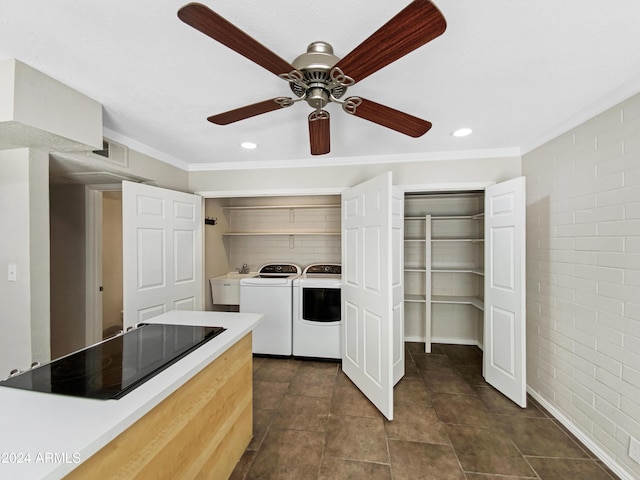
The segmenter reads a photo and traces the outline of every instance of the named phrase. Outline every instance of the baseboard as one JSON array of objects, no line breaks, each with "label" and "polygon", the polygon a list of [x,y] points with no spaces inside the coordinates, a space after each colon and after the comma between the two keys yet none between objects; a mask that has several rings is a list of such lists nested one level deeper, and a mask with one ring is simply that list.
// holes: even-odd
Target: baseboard
[{"label": "baseboard", "polygon": [[475,339],[450,338],[444,337],[432,337],[432,343],[451,344],[460,345],[469,345],[478,346],[478,341]]},{"label": "baseboard", "polygon": [[423,343],[425,342],[425,338],[420,336],[405,336],[404,338],[404,342],[416,342]]},{"label": "baseboard", "polygon": [[[483,351],[483,344],[476,340],[468,339],[453,338],[437,337],[432,337],[432,343],[452,344],[463,345],[469,345],[478,346]],[[405,336],[404,339],[405,342],[415,342],[424,343],[426,338],[419,336]]]},{"label": "baseboard", "polygon": [[575,436],[609,468],[623,480],[637,480],[634,474],[629,472],[612,458],[603,450],[589,437],[581,430],[572,423],[569,419],[546,400],[529,387],[527,387],[527,392],[532,397]]}]

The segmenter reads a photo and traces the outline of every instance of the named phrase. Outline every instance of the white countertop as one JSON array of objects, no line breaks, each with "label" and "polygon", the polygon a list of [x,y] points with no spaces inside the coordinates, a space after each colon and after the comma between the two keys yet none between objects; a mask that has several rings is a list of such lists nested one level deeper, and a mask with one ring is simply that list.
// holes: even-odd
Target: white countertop
[{"label": "white countertop", "polygon": [[[78,464],[91,456],[138,420],[253,329],[262,318],[263,314],[243,313],[172,311],[147,321],[147,323],[180,324],[202,326],[221,326],[228,330],[214,338],[118,400],[98,400],[29,391],[0,386],[0,479],[59,479],[74,469]],[[27,454],[30,462],[25,462]]]}]

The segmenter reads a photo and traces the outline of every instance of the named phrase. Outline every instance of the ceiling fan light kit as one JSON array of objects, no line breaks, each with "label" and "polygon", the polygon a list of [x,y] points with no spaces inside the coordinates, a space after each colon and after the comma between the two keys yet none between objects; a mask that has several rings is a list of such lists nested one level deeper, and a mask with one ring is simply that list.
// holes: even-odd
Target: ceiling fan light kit
[{"label": "ceiling fan light kit", "polygon": [[310,44],[306,52],[299,56],[290,64],[206,6],[198,3],[190,3],[179,9],[178,16],[181,20],[288,82],[295,97],[277,97],[208,117],[209,122],[224,125],[287,107],[304,100],[313,110],[308,118],[311,155],[327,154],[330,150],[330,115],[324,108],[330,103],[340,104],[344,112],[413,137],[420,137],[432,127],[430,122],[358,96],[343,98],[351,86],[444,33],[447,24],[440,11],[428,0],[415,0],[342,59],[334,55],[333,48],[328,42],[317,41]]}]

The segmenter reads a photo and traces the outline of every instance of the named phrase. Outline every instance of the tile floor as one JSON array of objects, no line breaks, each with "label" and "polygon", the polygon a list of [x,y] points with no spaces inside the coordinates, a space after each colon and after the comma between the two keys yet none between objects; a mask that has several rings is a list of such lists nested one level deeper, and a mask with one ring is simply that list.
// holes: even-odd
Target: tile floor
[{"label": "tile floor", "polygon": [[254,358],[254,437],[233,473],[231,479],[354,480],[420,480],[504,480],[527,479],[550,480],[610,480],[618,478],[611,472],[557,422],[530,398],[528,408],[520,409],[483,381],[481,374],[482,352],[476,347],[453,345],[434,345],[432,354],[423,354],[423,343],[406,343],[406,375],[394,389],[395,419],[389,423],[342,372],[338,364],[287,359]]}]

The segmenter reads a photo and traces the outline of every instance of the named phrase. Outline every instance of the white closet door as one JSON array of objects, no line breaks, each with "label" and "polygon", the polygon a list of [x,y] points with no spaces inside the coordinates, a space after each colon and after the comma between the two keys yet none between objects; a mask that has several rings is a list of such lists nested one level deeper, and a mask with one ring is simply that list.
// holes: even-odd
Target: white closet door
[{"label": "white closet door", "polygon": [[392,176],[389,172],[345,191],[342,195],[342,258],[343,272],[342,305],[343,331],[342,367],[344,372],[381,412],[389,420],[393,419],[394,351],[393,279],[392,264],[393,260],[392,221]]},{"label": "white closet door", "polygon": [[392,265],[392,284],[393,326],[393,385],[397,384],[400,379],[404,376],[405,370],[404,321],[404,192],[400,187],[394,186],[392,197],[392,214],[391,218],[392,228],[392,250],[393,254]]},{"label": "white closet door", "polygon": [[485,285],[484,351],[483,372],[486,381],[523,408],[526,407],[526,360],[525,265],[525,180],[523,176],[486,188],[485,193]]},{"label": "white closet door", "polygon": [[170,310],[202,310],[202,197],[194,195],[130,182],[123,182],[123,279],[124,329]]}]

